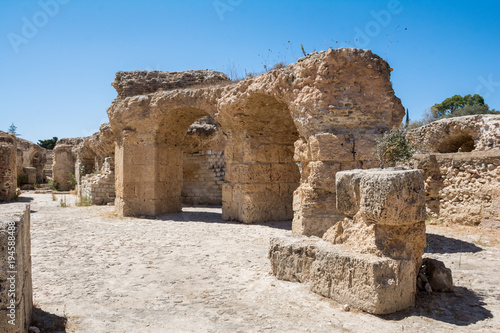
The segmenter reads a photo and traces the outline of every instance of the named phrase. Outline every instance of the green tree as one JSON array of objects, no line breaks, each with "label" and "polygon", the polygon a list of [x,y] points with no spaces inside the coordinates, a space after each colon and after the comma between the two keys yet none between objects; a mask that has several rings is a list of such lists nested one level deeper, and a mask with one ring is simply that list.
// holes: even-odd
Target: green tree
[{"label": "green tree", "polygon": [[42,147],[49,150],[53,150],[58,140],[58,138],[56,137],[51,138],[53,139],[42,140],[38,140],[38,142],[37,144]]},{"label": "green tree", "polygon": [[14,136],[18,136],[21,135],[17,133],[17,126],[13,125],[15,124],[13,123],[9,126],[8,133]]},{"label": "green tree", "polygon": [[448,116],[455,116],[456,112],[462,108],[469,106],[486,106],[487,109],[489,107],[484,103],[484,98],[478,94],[472,95],[469,94],[465,96],[455,95],[446,99],[440,103],[434,105],[431,109],[431,111],[436,119],[442,118]]}]

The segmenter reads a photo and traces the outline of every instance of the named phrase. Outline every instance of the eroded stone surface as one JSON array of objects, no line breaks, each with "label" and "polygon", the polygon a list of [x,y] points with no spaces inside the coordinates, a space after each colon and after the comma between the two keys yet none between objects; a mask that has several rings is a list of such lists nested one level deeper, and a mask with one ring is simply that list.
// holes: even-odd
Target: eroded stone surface
[{"label": "eroded stone surface", "polygon": [[314,237],[310,238],[299,235],[290,235],[272,239],[269,254],[273,274],[279,279],[283,280],[310,283],[311,290],[322,295],[333,299],[342,304],[346,304],[374,314],[386,314],[414,306],[416,288],[415,283],[416,278],[413,259],[395,260],[390,258],[352,252],[347,248],[329,243]]},{"label": "eroded stone surface", "polygon": [[31,265],[30,213],[30,206],[25,204],[12,203],[0,205],[0,318],[0,331],[7,333],[22,333],[26,332],[30,323],[33,304]]},{"label": "eroded stone surface", "polygon": [[[222,198],[224,219],[253,222],[294,218],[294,233],[320,236],[343,216],[335,210],[335,188],[327,188],[331,170],[375,167],[376,163],[371,151],[379,134],[399,123],[405,112],[400,101],[394,94],[390,81],[390,68],[386,62],[368,50],[348,49],[337,49],[312,54],[287,67],[233,83],[196,85],[185,89],[182,82],[171,87],[172,76],[168,73],[119,73],[115,82],[119,96],[108,110],[111,126],[116,135],[117,211],[122,215],[155,215],[180,211],[182,183],[182,155],[181,146],[190,125],[198,118],[209,115],[220,124],[227,141],[225,151],[226,172]],[[303,173],[314,169],[310,184],[308,175],[301,174],[296,162],[300,162]],[[127,77],[128,93],[122,87],[123,77]],[[309,166],[313,162],[325,162],[324,168],[319,163]],[[150,78],[156,82],[150,85]]]},{"label": "eroded stone surface", "polygon": [[418,148],[423,152],[434,153],[452,153],[477,151],[500,150],[500,115],[472,115],[470,116],[457,117],[439,120],[413,130],[408,133],[408,139]]}]

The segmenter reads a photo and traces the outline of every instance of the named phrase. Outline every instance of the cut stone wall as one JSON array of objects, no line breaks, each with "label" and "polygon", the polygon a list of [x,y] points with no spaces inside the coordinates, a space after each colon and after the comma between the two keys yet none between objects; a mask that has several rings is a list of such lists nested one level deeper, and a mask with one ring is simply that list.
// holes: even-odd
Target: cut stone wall
[{"label": "cut stone wall", "polygon": [[[201,71],[194,77],[191,72],[173,73],[145,72],[118,72],[114,84],[119,95],[108,110],[111,128],[116,136],[116,208],[119,215],[129,216],[146,215],[155,216],[171,212],[178,212],[182,209],[183,165],[182,143],[190,126],[196,119],[209,115],[220,125],[227,143],[224,152],[226,163],[225,181],[222,191],[222,212],[224,220],[235,220],[247,223],[293,219],[293,231],[300,234],[321,235],[343,217],[335,208],[335,188],[324,186],[337,171],[358,168],[369,168],[378,165],[372,153],[376,139],[385,131],[400,123],[405,113],[400,101],[394,94],[390,80],[391,69],[385,61],[368,50],[350,49],[331,49],[320,53],[315,52],[291,65],[237,82],[231,82],[221,73]],[[215,83],[206,79],[214,76],[218,78]],[[302,175],[297,164],[301,165]]]},{"label": "cut stone wall", "polygon": [[33,303],[31,267],[30,215],[30,206],[25,204],[12,203],[0,205],[0,319],[0,332],[5,333],[23,333],[28,332],[28,328],[30,323]]},{"label": "cut stone wall", "polygon": [[86,175],[81,178],[79,189],[79,195],[84,198],[90,198],[92,205],[103,205],[114,202],[115,198],[115,184],[114,161],[112,158],[105,158],[103,166],[99,173]]},{"label": "cut stone wall", "polygon": [[340,214],[344,214],[345,218],[334,225],[325,233],[322,240],[314,236],[309,238],[303,235],[284,236],[272,239],[269,255],[273,274],[279,279],[309,283],[311,290],[324,296],[374,314],[385,314],[399,311],[414,305],[416,290],[416,279],[421,263],[425,245],[425,204],[423,175],[421,170],[376,169],[344,171],[336,173],[336,206]]},{"label": "cut stone wall", "polygon": [[426,185],[426,201],[427,211],[432,215],[438,217],[444,222],[471,225],[493,222],[500,223],[500,151],[495,150],[481,152],[438,154],[416,154],[413,159],[413,166],[423,170]]},{"label": "cut stone wall", "polygon": [[16,193],[17,183],[17,147],[15,138],[7,133],[0,131],[0,201],[9,201],[13,199]]},{"label": "cut stone wall", "polygon": [[184,154],[183,161],[183,177],[182,200],[184,204],[191,205],[222,205],[222,187],[224,182],[225,168],[224,151],[206,150],[196,153],[188,154]]}]

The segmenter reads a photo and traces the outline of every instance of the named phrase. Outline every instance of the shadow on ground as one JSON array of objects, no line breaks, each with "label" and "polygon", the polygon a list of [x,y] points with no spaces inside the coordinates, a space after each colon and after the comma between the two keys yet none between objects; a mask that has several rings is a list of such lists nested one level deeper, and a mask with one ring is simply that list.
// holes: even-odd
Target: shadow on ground
[{"label": "shadow on ground", "polygon": [[[156,217],[150,218],[163,221],[188,222],[216,223],[231,224],[239,224],[244,225],[244,223],[236,221],[223,221],[221,212],[201,211],[184,211],[181,213],[176,213],[166,214]],[[253,223],[253,225],[259,225],[277,229],[286,230],[291,230],[292,226],[291,219],[287,221],[273,221],[265,222]]]},{"label": "shadow on ground", "polygon": [[35,306],[33,308],[32,321],[31,326],[35,326],[39,328],[41,333],[55,333],[55,332],[59,333],[66,332],[67,318],[63,317],[53,314],[47,312]]},{"label": "shadow on ground", "polygon": [[425,253],[437,253],[441,254],[448,253],[474,253],[482,251],[482,248],[475,245],[475,244],[456,239],[434,234],[427,234],[427,246],[425,249]]},{"label": "shadow on ground", "polygon": [[429,294],[422,292],[418,292],[417,294],[415,307],[389,315],[383,315],[378,317],[387,320],[401,320],[413,316],[420,316],[447,323],[459,326],[465,326],[494,317],[490,311],[483,307],[485,304],[482,297],[473,291],[463,287],[454,287],[454,292],[446,293],[433,293]]}]

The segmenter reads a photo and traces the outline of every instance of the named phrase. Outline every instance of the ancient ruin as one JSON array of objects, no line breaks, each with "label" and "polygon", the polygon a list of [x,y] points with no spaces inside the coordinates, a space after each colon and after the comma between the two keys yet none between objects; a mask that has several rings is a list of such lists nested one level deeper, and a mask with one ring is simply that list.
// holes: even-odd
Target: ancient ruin
[{"label": "ancient ruin", "polygon": [[13,199],[16,193],[17,183],[16,179],[17,175],[17,145],[14,137],[4,132],[0,132],[0,201],[9,201]]},{"label": "ancient ruin", "polygon": [[346,217],[328,230],[322,239],[302,236],[289,236],[272,239],[269,254],[273,273],[279,279],[309,283],[311,290],[324,296],[371,313],[380,314],[391,313],[413,306],[415,302],[416,288],[416,278],[419,271],[425,244],[425,213],[424,184],[421,170],[365,170],[343,171],[336,174],[337,210]]},{"label": "ancient ruin", "polygon": [[33,305],[31,266],[30,210],[30,206],[25,204],[17,203],[0,205],[0,318],[0,331],[4,333],[15,333],[28,332],[28,327],[31,321],[31,317]]},{"label": "ancient ruin", "polygon": [[368,50],[350,49],[331,49],[310,55],[289,66],[238,82],[231,82],[224,74],[212,71],[162,72],[118,72],[113,84],[119,95],[108,110],[110,125],[116,137],[115,171],[116,175],[116,209],[120,216],[156,216],[166,213],[181,211],[183,184],[183,143],[189,128],[200,117],[211,116],[225,137],[225,171],[222,198],[223,219],[248,223],[292,219],[294,233],[321,236],[344,216],[335,207],[334,177],[337,171],[359,168],[370,168],[378,165],[372,152],[377,137],[400,122],[405,112],[400,101],[394,94],[390,81],[390,69],[386,62]]},{"label": "ancient ruin", "polygon": [[426,183],[426,203],[428,213],[439,218],[444,222],[473,225],[483,224],[500,223],[500,116],[496,115],[475,115],[439,120],[409,132],[408,137],[423,153],[413,156],[413,166],[423,170]]}]

